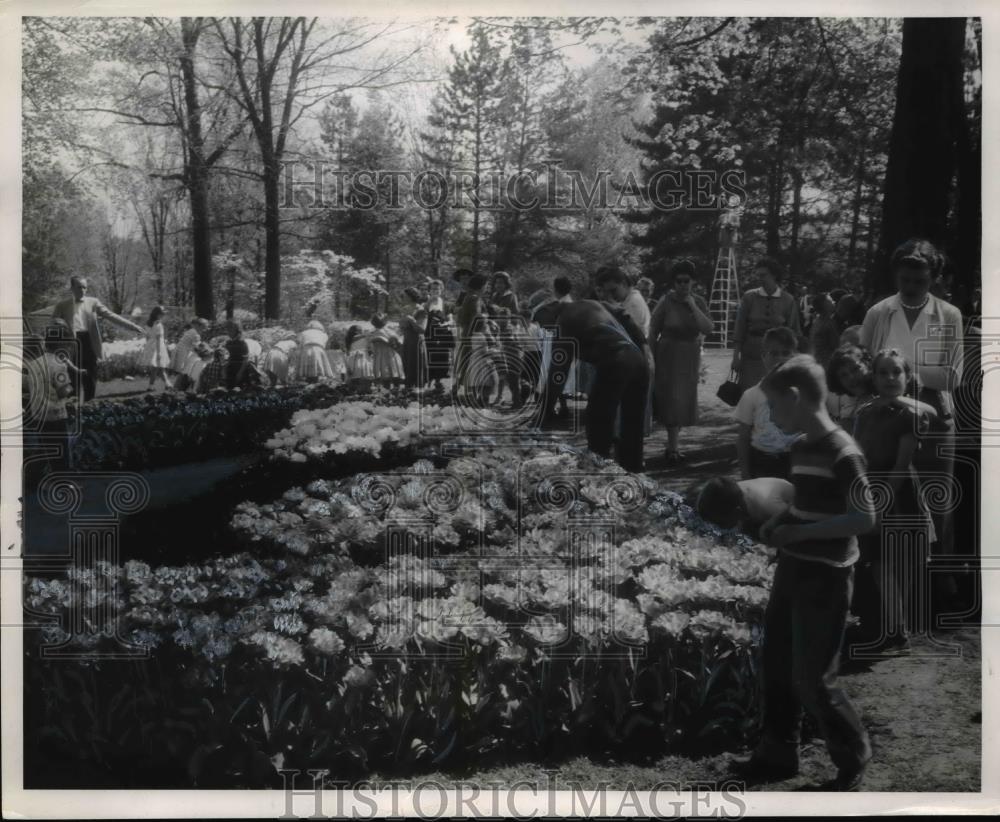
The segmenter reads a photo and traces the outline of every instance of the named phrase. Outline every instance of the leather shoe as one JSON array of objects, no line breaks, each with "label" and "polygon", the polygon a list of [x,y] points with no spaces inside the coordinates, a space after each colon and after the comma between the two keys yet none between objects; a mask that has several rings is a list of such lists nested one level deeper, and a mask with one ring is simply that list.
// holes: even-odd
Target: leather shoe
[{"label": "leather shoe", "polygon": [[732,758],[730,763],[733,773],[753,781],[766,782],[775,782],[793,778],[799,774],[799,766],[797,761],[778,762],[767,758],[756,752],[745,756]]},{"label": "leather shoe", "polygon": [[822,790],[833,792],[855,792],[859,791],[867,767],[867,763],[858,766],[839,769],[836,777],[823,785]]}]

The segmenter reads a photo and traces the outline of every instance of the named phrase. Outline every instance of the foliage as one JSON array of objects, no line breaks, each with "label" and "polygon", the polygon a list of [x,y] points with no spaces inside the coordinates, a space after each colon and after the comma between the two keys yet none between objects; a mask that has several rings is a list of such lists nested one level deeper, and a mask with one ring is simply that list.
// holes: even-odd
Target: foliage
[{"label": "foliage", "polygon": [[[722,22],[712,19],[662,20],[650,40],[651,50],[632,59],[629,69],[635,86],[652,92],[653,110],[634,142],[645,154],[643,166],[647,181],[655,171],[745,171],[746,207],[742,229],[744,257],[765,253],[784,259],[793,278],[805,277],[828,257],[838,262],[840,275],[846,266],[869,263],[878,228],[872,205],[877,198],[886,155],[899,53],[899,25],[885,20],[790,18],[733,18]],[[692,255],[710,268],[714,261],[719,201],[713,207],[639,211],[630,217],[646,227],[643,238],[650,272],[666,259]]]},{"label": "foliage", "polygon": [[[114,647],[113,636],[151,650],[152,662],[121,665],[96,659],[50,665],[29,655],[28,678],[39,694],[28,722],[51,749],[73,757],[83,750],[110,772],[128,757],[175,775],[175,785],[263,787],[277,784],[277,768],[327,768],[334,777],[474,767],[495,756],[546,758],[567,750],[644,757],[670,750],[709,751],[755,730],[754,642],[770,578],[766,552],[696,521],[679,499],[605,461],[569,451],[539,454],[525,464],[522,479],[570,477],[558,490],[516,483],[509,451],[453,460],[443,471],[421,461],[405,470],[290,490],[272,512],[293,533],[307,520],[320,532],[335,506],[345,515],[352,504],[362,525],[373,520],[371,479],[391,484],[401,505],[414,482],[429,504],[451,505],[436,483],[456,484],[468,498],[449,520],[458,529],[471,504],[505,518],[520,509],[535,540],[526,554],[502,553],[503,533],[482,529],[490,551],[470,550],[431,561],[410,541],[394,551],[356,554],[349,545],[328,544],[314,555],[244,553],[190,566],[153,568],[136,561],[72,571],[69,580],[28,579],[24,601],[32,614],[51,617],[81,610],[91,631],[73,636],[53,624],[39,632],[44,641],[89,652]],[[618,516],[611,553],[594,544],[574,553],[563,541],[568,512],[585,516],[602,511]],[[629,510],[622,483],[640,482],[649,504]],[[163,681],[156,695],[139,680],[152,665]],[[654,527],[648,536],[629,539],[635,514]],[[117,714],[142,711],[146,721],[125,723]],[[250,509],[243,505],[236,519],[246,521]]]},{"label": "foliage", "polygon": [[322,408],[359,396],[371,397],[374,402],[392,404],[413,400],[413,391],[400,388],[371,388],[317,383],[261,389],[227,391],[220,389],[203,396],[165,393],[149,394],[123,400],[93,401],[80,406],[71,406],[79,416],[80,435],[72,442],[75,465],[81,470],[120,469],[136,470],[201,461],[219,456],[253,453],[274,431],[285,427],[298,409]]}]

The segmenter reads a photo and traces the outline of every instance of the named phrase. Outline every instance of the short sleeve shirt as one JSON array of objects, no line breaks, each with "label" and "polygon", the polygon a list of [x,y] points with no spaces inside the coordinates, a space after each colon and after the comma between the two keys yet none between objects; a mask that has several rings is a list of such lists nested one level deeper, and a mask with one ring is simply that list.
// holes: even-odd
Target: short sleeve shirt
[{"label": "short sleeve shirt", "polygon": [[785,434],[771,420],[769,406],[765,395],[758,384],[751,387],[744,392],[739,401],[734,412],[734,418],[739,422],[751,426],[751,446],[761,451],[772,454],[787,452],[799,434]]}]

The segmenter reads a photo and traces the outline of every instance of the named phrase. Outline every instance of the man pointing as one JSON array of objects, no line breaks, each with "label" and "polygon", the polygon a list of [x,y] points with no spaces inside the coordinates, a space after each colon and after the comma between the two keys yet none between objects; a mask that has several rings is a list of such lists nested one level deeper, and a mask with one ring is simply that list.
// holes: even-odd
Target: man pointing
[{"label": "man pointing", "polygon": [[107,320],[139,334],[146,334],[143,328],[111,311],[97,298],[86,296],[89,285],[86,277],[74,276],[70,280],[70,285],[73,296],[57,303],[53,310],[52,318],[62,320],[73,332],[78,343],[80,362],[76,364],[85,372],[82,379],[85,402],[95,397],[97,364],[102,356],[102,343],[98,318]]}]

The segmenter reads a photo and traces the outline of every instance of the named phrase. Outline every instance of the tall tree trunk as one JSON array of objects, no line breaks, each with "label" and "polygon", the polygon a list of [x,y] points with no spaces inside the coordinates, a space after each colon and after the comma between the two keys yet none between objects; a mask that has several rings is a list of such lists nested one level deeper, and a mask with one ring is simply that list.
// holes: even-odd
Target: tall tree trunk
[{"label": "tall tree trunk", "polygon": [[876,283],[880,280],[875,271],[876,251],[876,240],[878,236],[878,200],[874,193],[869,193],[867,205],[867,231],[864,268],[866,272],[866,291],[877,292]]},{"label": "tall tree trunk", "polygon": [[949,198],[957,162],[956,108],[964,109],[961,95],[966,18],[905,18],[903,25],[902,51],[885,181],[882,224],[877,264],[881,293],[894,291],[888,262],[894,247],[911,237],[921,237],[943,247],[947,243]]},{"label": "tall tree trunk", "polygon": [[848,267],[855,267],[857,263],[857,248],[860,229],[861,212],[863,204],[863,184],[866,165],[866,150],[863,143],[858,156],[854,194],[852,204],[852,217],[848,256]]},{"label": "tall tree trunk", "polygon": [[768,182],[768,206],[765,224],[765,231],[766,251],[769,256],[777,256],[780,252],[780,236],[779,232],[780,226],[781,198],[783,190],[783,184],[784,168],[782,159],[780,155],[772,161]]},{"label": "tall tree trunk", "polygon": [[205,162],[200,103],[194,68],[194,51],[200,35],[200,27],[197,21],[183,17],[181,21],[184,51],[179,60],[184,88],[188,149],[186,181],[190,197],[195,307],[196,315],[208,319],[214,319],[211,248],[208,197],[208,168]]},{"label": "tall tree trunk", "polygon": [[804,178],[800,166],[796,162],[791,172],[793,187],[792,220],[790,242],[790,251],[794,264],[797,260],[798,244],[801,224],[802,202],[802,191],[804,184]]},{"label": "tall tree trunk", "polygon": [[982,212],[981,207],[982,185],[981,176],[982,170],[981,133],[973,133],[973,128],[981,128],[981,108],[975,112],[975,118],[971,123],[964,104],[963,76],[959,73],[955,79],[959,87],[953,92],[963,104],[955,108],[955,129],[957,133],[957,186],[956,225],[953,232],[954,241],[951,255],[953,259],[956,291],[969,296],[978,283],[981,273]]},{"label": "tall tree trunk", "polygon": [[265,158],[264,171],[265,215],[265,316],[267,320],[276,320],[280,318],[281,308],[281,280],[279,198],[279,176],[276,162],[271,158]]}]

